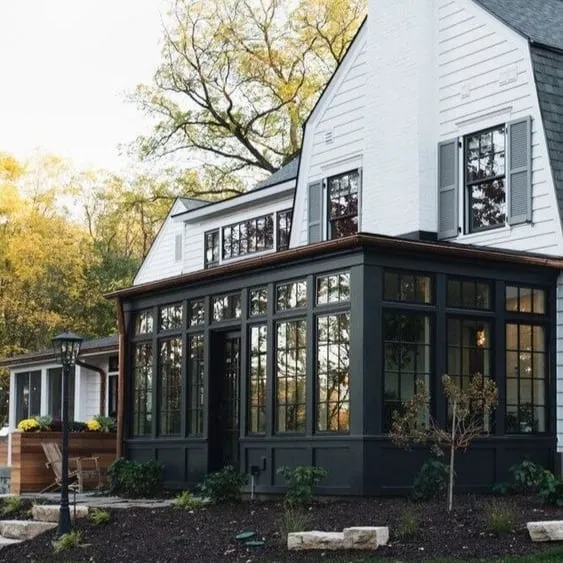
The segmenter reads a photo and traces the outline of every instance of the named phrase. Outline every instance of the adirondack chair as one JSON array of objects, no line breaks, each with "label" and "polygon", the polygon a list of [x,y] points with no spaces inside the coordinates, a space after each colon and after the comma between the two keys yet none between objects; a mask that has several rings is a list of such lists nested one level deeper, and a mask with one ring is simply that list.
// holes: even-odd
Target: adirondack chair
[{"label": "adirondack chair", "polygon": [[[69,488],[76,492],[83,492],[85,482],[97,481],[98,487],[101,483],[101,476],[98,457],[71,457],[69,460],[69,470],[68,474],[69,482]],[[52,469],[55,476],[55,481],[40,492],[42,493],[61,485],[62,477],[62,453],[58,443],[54,442],[43,442],[42,445],[47,461],[46,466]]]}]

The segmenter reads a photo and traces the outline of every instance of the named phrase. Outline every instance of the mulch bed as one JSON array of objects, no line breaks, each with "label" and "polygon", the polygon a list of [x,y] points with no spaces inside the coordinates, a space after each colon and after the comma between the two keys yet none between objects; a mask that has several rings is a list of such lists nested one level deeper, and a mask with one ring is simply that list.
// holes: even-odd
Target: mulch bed
[{"label": "mulch bed", "polygon": [[[139,508],[112,510],[112,523],[95,526],[87,520],[79,521],[77,528],[83,532],[83,546],[54,555],[52,546],[53,532],[20,544],[2,549],[0,556],[2,562],[42,561],[139,562],[177,562],[196,561],[200,563],[272,561],[317,561],[343,555],[347,561],[358,560],[370,555],[364,552],[341,552],[323,555],[319,552],[287,552],[281,533],[284,510],[283,503],[255,501],[232,505],[212,506],[193,512],[171,508],[159,509],[143,509]],[[535,520],[563,519],[563,510],[550,507],[539,507],[533,499],[518,497],[458,497],[451,515],[445,509],[445,501],[415,504],[404,498],[363,499],[344,501],[320,502],[308,509],[309,529],[340,531],[347,526],[386,525],[390,527],[391,539],[389,546],[379,548],[373,555],[388,558],[392,561],[414,561],[435,557],[468,558],[485,558],[536,553],[554,546],[531,543],[525,528],[526,521]],[[487,516],[492,501],[496,506],[511,510],[517,523],[513,532],[497,535],[489,532]],[[418,513],[420,524],[415,534],[404,538],[396,536],[406,512]],[[250,548],[235,539],[236,534],[247,530],[257,531],[257,538],[265,540],[265,546]]]}]

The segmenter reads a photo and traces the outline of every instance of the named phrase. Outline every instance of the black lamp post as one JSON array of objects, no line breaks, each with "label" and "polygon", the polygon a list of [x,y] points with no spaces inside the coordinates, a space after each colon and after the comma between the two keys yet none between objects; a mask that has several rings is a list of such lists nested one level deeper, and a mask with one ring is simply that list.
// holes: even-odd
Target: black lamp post
[{"label": "black lamp post", "polygon": [[83,339],[79,336],[70,332],[66,332],[53,337],[52,342],[56,361],[62,365],[63,392],[62,409],[62,428],[63,432],[62,447],[62,466],[61,497],[58,528],[57,533],[58,537],[71,531],[71,522],[69,506],[68,486],[69,454],[68,448],[69,436],[69,422],[68,418],[69,404],[69,385],[70,369],[74,366],[79,353],[81,344]]}]

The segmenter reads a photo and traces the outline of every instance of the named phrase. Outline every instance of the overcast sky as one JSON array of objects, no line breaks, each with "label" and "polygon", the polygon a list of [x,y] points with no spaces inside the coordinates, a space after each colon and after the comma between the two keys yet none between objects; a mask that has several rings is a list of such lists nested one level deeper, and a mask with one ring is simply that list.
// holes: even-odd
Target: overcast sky
[{"label": "overcast sky", "polygon": [[131,164],[127,157],[119,155],[118,144],[131,142],[138,134],[150,130],[149,122],[135,106],[125,101],[125,93],[133,90],[139,82],[150,82],[160,56],[161,15],[166,9],[166,0],[0,0],[0,152],[9,152],[22,159],[37,149],[69,158],[79,167],[102,167],[120,171]]}]

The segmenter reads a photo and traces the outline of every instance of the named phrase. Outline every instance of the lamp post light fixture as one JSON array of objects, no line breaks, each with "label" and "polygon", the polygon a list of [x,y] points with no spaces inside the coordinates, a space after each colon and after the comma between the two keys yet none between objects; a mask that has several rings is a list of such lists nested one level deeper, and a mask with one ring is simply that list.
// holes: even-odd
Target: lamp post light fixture
[{"label": "lamp post light fixture", "polygon": [[69,386],[70,370],[74,366],[80,351],[80,347],[83,339],[79,336],[70,332],[66,332],[55,336],[52,340],[52,344],[56,361],[62,365],[63,394],[62,401],[62,429],[63,433],[62,442],[62,463],[61,496],[57,537],[58,537],[71,531],[71,522],[69,506],[69,481],[68,477],[69,469],[69,453],[68,449],[69,437]]}]

